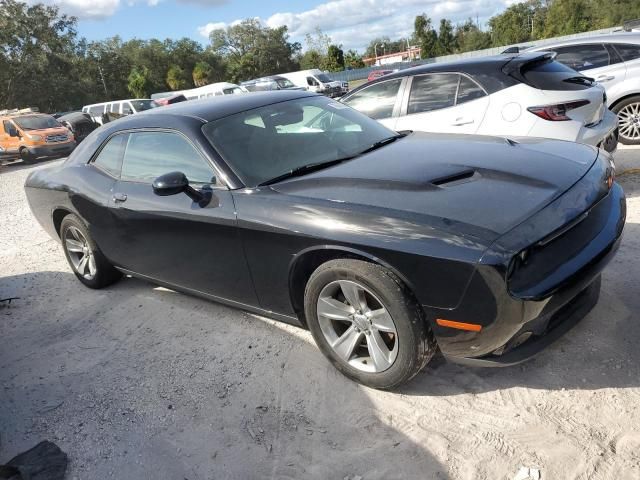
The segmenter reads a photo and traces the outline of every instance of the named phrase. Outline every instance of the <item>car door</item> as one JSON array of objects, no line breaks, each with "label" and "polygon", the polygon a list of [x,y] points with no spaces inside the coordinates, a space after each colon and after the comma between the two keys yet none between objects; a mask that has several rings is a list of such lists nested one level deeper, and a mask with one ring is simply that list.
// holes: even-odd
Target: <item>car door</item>
[{"label": "car door", "polygon": [[[132,131],[127,136],[120,176],[114,187],[110,209],[112,223],[111,232],[106,235],[105,253],[116,265],[163,282],[245,304],[257,305],[256,298],[236,226],[236,216],[231,192],[220,181],[211,164],[185,135],[174,131],[158,130]],[[183,193],[167,196],[155,195],[151,184],[156,177],[175,171],[184,172],[191,186],[209,195],[209,201],[199,204]]]},{"label": "car door", "polygon": [[20,144],[20,138],[10,136],[10,132],[17,129],[15,125],[12,121],[7,119],[2,121],[2,130],[0,130],[0,146],[8,153],[13,154],[19,151]]},{"label": "car door", "polygon": [[403,78],[395,78],[390,80],[378,82],[357,91],[341,101],[392,129],[396,129],[396,117],[399,112],[401,100],[400,90],[403,83]]},{"label": "car door", "polygon": [[609,96],[615,96],[615,89],[623,83],[627,74],[627,67],[618,53],[609,45],[598,43],[591,44],[580,44],[554,48],[551,50],[557,52],[556,60],[578,71],[602,84]]},{"label": "car door", "polygon": [[402,115],[397,119],[396,130],[411,130],[431,132],[456,133],[472,134],[476,133],[486,113],[489,103],[489,98],[484,90],[477,83],[467,76],[456,73],[434,73],[430,74],[418,75],[411,78],[411,82],[407,87],[407,97],[403,104]]}]

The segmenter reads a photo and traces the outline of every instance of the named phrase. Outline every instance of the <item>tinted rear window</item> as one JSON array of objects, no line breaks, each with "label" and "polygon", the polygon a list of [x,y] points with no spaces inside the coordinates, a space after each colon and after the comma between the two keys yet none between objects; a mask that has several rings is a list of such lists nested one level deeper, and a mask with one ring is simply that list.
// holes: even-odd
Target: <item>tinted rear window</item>
[{"label": "tinted rear window", "polygon": [[546,60],[542,61],[535,61],[524,65],[521,69],[521,74],[526,84],[532,87],[544,90],[554,90],[558,91],[577,90],[581,90],[589,88],[593,86],[592,81],[583,75],[559,62],[551,60]]},{"label": "tinted rear window", "polygon": [[624,61],[629,61],[633,60],[640,59],[640,45],[624,44],[615,44],[615,48],[619,54],[620,54]]}]

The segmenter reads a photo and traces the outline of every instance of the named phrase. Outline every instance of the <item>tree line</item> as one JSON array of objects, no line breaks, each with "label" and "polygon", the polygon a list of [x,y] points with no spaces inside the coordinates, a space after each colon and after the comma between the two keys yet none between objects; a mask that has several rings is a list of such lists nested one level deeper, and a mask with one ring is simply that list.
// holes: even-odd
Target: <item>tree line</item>
[{"label": "tree line", "polygon": [[77,18],[62,14],[57,7],[43,4],[29,5],[16,0],[0,0],[0,109],[33,106],[49,112],[71,110],[86,104],[131,97],[144,98],[155,92],[193,88],[218,81],[237,82],[267,75],[308,68],[336,71],[364,66],[363,58],[403,51],[409,46],[419,46],[423,58],[507,45],[619,25],[624,21],[640,17],[640,0],[531,0],[513,5],[490,19],[484,28],[472,19],[455,25],[449,19],[443,19],[435,26],[427,14],[415,16],[412,36],[393,40],[387,37],[373,39],[362,54],[354,50],[345,50],[319,29],[306,36],[304,52],[301,44],[290,40],[287,27],[269,28],[253,18],[211,33],[207,46],[188,38],[174,39],[124,40],[117,36],[98,41],[88,41],[77,34]]}]

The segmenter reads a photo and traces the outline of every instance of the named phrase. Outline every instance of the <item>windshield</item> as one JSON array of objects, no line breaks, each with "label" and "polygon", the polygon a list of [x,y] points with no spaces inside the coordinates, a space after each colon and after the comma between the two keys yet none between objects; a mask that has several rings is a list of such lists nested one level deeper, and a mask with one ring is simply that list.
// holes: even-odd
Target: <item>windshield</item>
[{"label": "windshield", "polygon": [[317,75],[315,75],[317,79],[324,83],[332,82],[331,78],[327,75],[323,73]]},{"label": "windshield", "polygon": [[27,131],[32,130],[37,130],[51,128],[58,128],[62,126],[58,121],[51,116],[47,115],[37,115],[32,116],[22,116],[13,119],[16,124],[23,130]]},{"label": "windshield", "polygon": [[155,101],[151,100],[132,100],[130,101],[134,108],[136,112],[139,112],[147,110],[158,107],[159,106]]},{"label": "windshield", "polygon": [[280,78],[275,80],[275,81],[279,87],[283,89],[290,88],[294,87],[294,84],[289,80],[285,78]]},{"label": "windshield", "polygon": [[246,186],[256,186],[292,170],[314,164],[327,162],[356,155],[366,150],[376,143],[395,135],[395,133],[374,120],[349,107],[326,98],[313,96],[270,105],[243,112],[210,122],[203,127],[204,134]]}]

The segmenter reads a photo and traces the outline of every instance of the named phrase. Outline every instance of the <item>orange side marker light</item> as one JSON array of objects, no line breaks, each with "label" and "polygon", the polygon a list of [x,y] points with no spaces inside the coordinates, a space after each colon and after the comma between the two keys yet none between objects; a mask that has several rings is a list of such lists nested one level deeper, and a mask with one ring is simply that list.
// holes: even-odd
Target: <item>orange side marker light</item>
[{"label": "orange side marker light", "polygon": [[449,320],[437,318],[436,323],[440,326],[447,327],[461,330],[479,332],[482,328],[482,326],[478,324],[468,323]]}]

